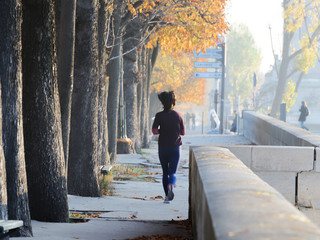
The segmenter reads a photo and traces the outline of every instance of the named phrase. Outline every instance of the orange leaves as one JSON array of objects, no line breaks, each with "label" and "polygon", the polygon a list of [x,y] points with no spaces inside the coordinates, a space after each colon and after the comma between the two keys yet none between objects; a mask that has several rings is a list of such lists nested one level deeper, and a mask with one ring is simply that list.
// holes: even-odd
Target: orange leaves
[{"label": "orange leaves", "polygon": [[193,57],[191,54],[177,53],[177,56],[167,55],[159,55],[153,72],[152,79],[152,88],[157,92],[166,90],[174,90],[179,103],[180,102],[188,102],[200,105],[203,103],[204,99],[205,87],[205,80],[201,79],[195,79],[193,75],[194,68],[193,67]]},{"label": "orange leaves", "polygon": [[163,52],[167,54],[176,55],[180,52],[190,52],[195,49],[198,50],[203,50],[208,47],[216,45],[219,36],[224,35],[228,28],[224,12],[225,10],[226,0],[186,0],[182,1],[168,0],[144,0],[139,6],[136,1],[132,0],[128,4],[128,9],[135,17],[137,13],[147,24],[152,25],[155,29],[154,33],[150,36],[147,47],[152,47],[159,43],[161,46]]},{"label": "orange leaves", "polygon": [[[167,22],[167,25],[157,32],[156,36],[153,36],[152,41],[158,41],[163,49],[161,50],[169,54],[175,54],[182,51],[185,52],[191,52],[193,49],[202,50],[207,47],[216,45],[219,36],[224,35],[228,28],[224,15],[225,0],[189,0],[179,4],[172,4],[171,8],[167,10],[166,14],[163,16],[163,20]],[[165,1],[169,5],[171,1]]]}]

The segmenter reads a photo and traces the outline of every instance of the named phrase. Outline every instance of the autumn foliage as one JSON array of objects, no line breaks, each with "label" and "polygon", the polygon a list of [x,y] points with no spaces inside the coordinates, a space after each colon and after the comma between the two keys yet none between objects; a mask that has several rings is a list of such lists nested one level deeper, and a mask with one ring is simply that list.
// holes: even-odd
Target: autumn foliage
[{"label": "autumn foliage", "polygon": [[182,54],[179,56],[175,57],[171,55],[160,55],[158,58],[157,63],[154,69],[152,77],[152,90],[155,90],[157,92],[170,90],[174,90],[177,98],[181,102],[188,102],[193,103],[199,105],[203,104],[206,84],[204,79],[195,79],[193,76],[194,67],[193,69],[193,56],[190,54]]},{"label": "autumn foliage", "polygon": [[179,1],[171,0],[146,0],[142,1],[129,1],[128,8],[133,15],[138,15],[146,21],[149,27],[145,34],[150,36],[148,46],[149,48],[158,44],[161,45],[162,53],[176,55],[182,52],[190,52],[194,50],[204,50],[211,46],[215,46],[220,36],[224,35],[228,28],[225,18],[224,10],[225,8],[226,0],[183,0]]},{"label": "autumn foliage", "polygon": [[220,37],[224,35],[228,28],[227,24],[225,20],[224,10],[226,2],[225,0],[187,0],[181,1],[165,0],[161,1],[155,0],[148,0],[143,2],[139,7],[135,8],[133,2],[129,8],[135,14],[142,14],[150,24],[155,26],[147,31],[150,36],[147,47],[151,47],[159,44],[161,48],[161,56],[158,57],[157,64],[153,72],[152,81],[152,89],[156,91],[160,91],[172,89],[174,90],[180,102],[188,102],[200,105],[204,103],[205,83],[205,79],[195,79],[193,76],[194,69],[192,60],[194,60],[191,54],[194,50],[199,51],[216,45]]}]

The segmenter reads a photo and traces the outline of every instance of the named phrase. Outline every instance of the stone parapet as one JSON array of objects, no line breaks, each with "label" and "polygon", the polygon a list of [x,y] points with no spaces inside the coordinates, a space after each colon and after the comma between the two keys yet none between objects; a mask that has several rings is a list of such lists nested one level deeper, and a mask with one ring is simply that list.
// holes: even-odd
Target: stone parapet
[{"label": "stone parapet", "polygon": [[316,147],[320,146],[320,136],[311,133],[305,130],[274,118],[251,111],[243,111],[243,132],[245,137],[246,137],[256,144],[264,145],[299,146],[311,146]]},{"label": "stone parapet", "polygon": [[[320,239],[320,230],[301,212],[286,200],[278,191],[262,180],[234,155],[228,149],[211,146],[195,146],[190,148],[190,172],[189,176],[190,180],[189,194],[190,214],[193,224],[195,239],[208,239],[212,240],[229,239],[244,239],[248,240],[265,239]],[[288,177],[291,182],[296,175],[289,172],[284,172],[282,176],[279,174],[280,178],[284,179]],[[259,172],[261,178],[272,178],[269,172]]]}]

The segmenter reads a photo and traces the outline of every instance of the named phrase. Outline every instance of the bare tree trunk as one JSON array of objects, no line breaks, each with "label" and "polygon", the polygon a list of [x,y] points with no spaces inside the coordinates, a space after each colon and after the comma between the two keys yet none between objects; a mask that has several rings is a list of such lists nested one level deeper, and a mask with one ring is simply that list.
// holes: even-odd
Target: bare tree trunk
[{"label": "bare tree trunk", "polygon": [[59,0],[61,5],[56,7],[60,10],[58,15],[60,18],[57,25],[58,37],[57,41],[58,63],[58,80],[61,114],[62,131],[63,143],[65,162],[65,166],[68,167],[69,143],[70,133],[71,111],[71,106],[73,85],[74,61],[75,30],[76,4],[76,0],[69,0],[67,1],[63,0]]},{"label": "bare tree trunk", "polygon": [[295,89],[295,93],[296,91],[297,93],[300,86],[302,80],[304,76],[304,72],[300,72],[298,79],[296,83]]},{"label": "bare tree trunk", "polygon": [[4,56],[0,64],[0,76],[2,88],[2,102],[3,126],[2,133],[4,144],[3,143],[6,162],[7,182],[8,187],[7,191],[8,197],[8,215],[9,219],[14,219],[23,220],[24,226],[15,232],[15,236],[32,236],[32,231],[28,195],[24,148],[22,111],[22,70],[21,35],[22,11],[20,0],[15,1],[4,1],[0,11],[0,56]]},{"label": "bare tree trunk", "polygon": [[98,162],[102,165],[109,164],[110,162],[108,151],[108,137],[107,116],[107,97],[108,89],[106,71],[106,64],[107,64],[106,60],[107,56],[106,51],[105,42],[107,31],[106,32],[107,23],[106,0],[99,0],[100,4],[99,5],[98,24],[99,58],[99,97],[98,120]]},{"label": "bare tree trunk", "polygon": [[68,170],[68,190],[70,194],[96,197],[101,195],[99,183],[100,171],[97,153],[98,135],[98,95],[99,91],[98,44],[98,0],[77,0],[77,12],[75,52],[75,67],[74,84],[72,100],[71,128],[70,137],[69,163]]},{"label": "bare tree trunk", "polygon": [[144,122],[142,111],[144,102],[143,101],[144,90],[146,74],[146,65],[145,67],[146,62],[145,59],[146,55],[146,50],[145,45],[143,45],[139,54],[138,68],[141,75],[141,78],[139,83],[138,84],[137,104],[138,109],[137,107],[138,127],[138,137],[136,147],[138,152],[141,148],[142,133],[144,125],[143,120]]},{"label": "bare tree trunk", "polygon": [[124,56],[124,69],[126,69],[124,76],[124,91],[126,107],[126,119],[127,135],[133,142],[137,153],[141,147],[140,122],[140,114],[139,114],[141,107],[138,98],[142,95],[139,95],[141,86],[140,84],[143,78],[143,73],[139,67],[139,57],[143,47],[141,46],[137,49],[142,37],[142,32],[143,22],[139,18],[135,18],[127,27],[126,33],[124,37],[124,52],[132,51]]},{"label": "bare tree trunk", "polygon": [[53,0],[25,0],[23,3],[23,12],[24,16],[22,28],[22,40],[23,52],[22,56],[23,82],[23,119],[26,167],[27,171],[30,209],[32,218],[40,221],[61,222],[68,222],[68,209],[67,192],[65,172],[65,165],[63,149],[61,125],[61,119],[56,68],[55,27],[55,17]]},{"label": "bare tree trunk", "polygon": [[108,131],[109,143],[108,148],[111,155],[111,163],[116,163],[118,128],[118,111],[119,107],[120,85],[120,75],[122,72],[120,57],[122,53],[122,37],[121,20],[123,4],[123,0],[114,1],[114,10],[112,19],[113,23],[113,29],[114,37],[113,35],[114,42],[114,46],[112,49],[110,57],[110,61],[107,66],[107,72],[109,76],[109,84],[107,105],[108,121]]},{"label": "bare tree trunk", "polygon": [[[290,61],[293,60],[290,56],[290,47],[291,41],[294,35],[294,33],[288,33],[285,29],[286,23],[284,18],[283,44],[282,51],[282,58],[279,71],[279,76],[278,83],[275,96],[272,104],[271,115],[271,116],[276,117],[279,113],[280,109],[280,105],[282,102],[288,80],[288,70],[290,65]],[[290,1],[291,0],[284,0],[283,3],[283,8],[286,8]]]},{"label": "bare tree trunk", "polygon": [[275,96],[273,101],[271,113],[271,116],[276,117],[278,114],[280,110],[280,105],[282,102],[284,93],[285,93],[286,86],[288,82],[288,77],[287,77],[291,59],[289,53],[290,55],[290,43],[293,37],[293,33],[288,33],[284,31],[283,47],[282,54],[282,60],[280,65],[279,74],[279,78]]},{"label": "bare tree trunk", "polygon": [[[149,92],[149,126],[151,126],[153,121],[152,120],[156,113],[161,110],[161,104],[159,100],[155,91],[151,92],[149,90],[148,94]],[[149,83],[151,88],[151,77],[154,66],[155,65],[159,50],[159,46],[158,46],[153,49],[152,48],[152,53],[150,57],[150,60],[149,73],[150,78]]]},{"label": "bare tree trunk", "polygon": [[144,122],[144,126],[142,129],[142,147],[144,148],[148,148],[150,139],[149,137],[151,133],[150,129],[151,129],[150,107],[150,96],[151,78],[153,67],[153,55],[158,48],[154,49],[151,50],[149,48],[146,53],[147,54],[146,59],[146,75],[144,91],[144,101],[143,108]]},{"label": "bare tree trunk", "polygon": [[[8,218],[8,209],[7,202],[8,204],[7,197],[7,187],[6,170],[4,153],[3,149],[2,138],[0,138],[0,219],[3,220],[7,220]],[[0,111],[0,132],[2,132],[2,111]],[[2,110],[1,98],[0,96],[0,107]],[[1,90],[1,82],[0,84],[0,88]],[[0,95],[1,95],[1,91],[0,90]],[[3,16],[5,15],[0,15]]]}]

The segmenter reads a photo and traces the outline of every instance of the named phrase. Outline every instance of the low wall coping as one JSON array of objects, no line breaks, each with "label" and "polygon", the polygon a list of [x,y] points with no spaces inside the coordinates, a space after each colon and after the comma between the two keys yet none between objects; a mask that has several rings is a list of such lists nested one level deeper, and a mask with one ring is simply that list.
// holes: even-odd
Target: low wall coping
[{"label": "low wall coping", "polygon": [[[256,118],[257,120],[265,122],[271,126],[277,129],[276,132],[282,131],[286,132],[290,134],[296,138],[302,140],[299,142],[300,146],[307,146],[320,147],[320,136],[310,132],[298,127],[282,121],[278,119],[265,115],[252,111],[244,111],[243,113],[243,117],[244,121],[248,121],[249,118]],[[284,139],[280,139],[279,138],[280,142],[285,143]],[[255,125],[250,124],[251,127],[256,127]],[[269,127],[268,131],[269,133],[271,129]],[[261,130],[260,128],[259,131]],[[261,143],[256,143],[259,144]],[[290,144],[285,144],[288,145]]]},{"label": "low wall coping", "polygon": [[[197,239],[243,239],[247,240],[266,239],[320,239],[320,229],[303,214],[291,204],[277,191],[257,176],[226,148],[211,146],[192,146],[190,149],[190,213],[192,218],[194,231]],[[207,222],[210,222],[212,229],[208,229]],[[201,225],[206,225],[205,228]]]}]

